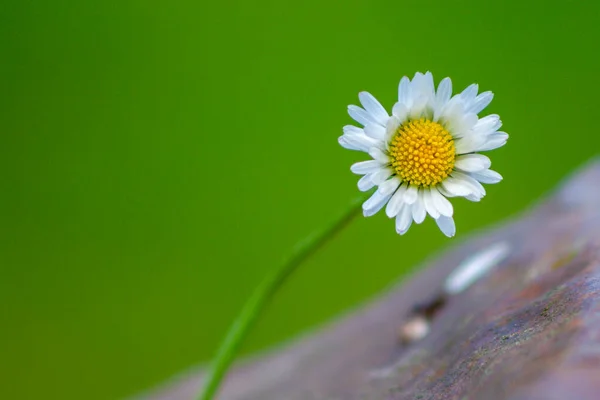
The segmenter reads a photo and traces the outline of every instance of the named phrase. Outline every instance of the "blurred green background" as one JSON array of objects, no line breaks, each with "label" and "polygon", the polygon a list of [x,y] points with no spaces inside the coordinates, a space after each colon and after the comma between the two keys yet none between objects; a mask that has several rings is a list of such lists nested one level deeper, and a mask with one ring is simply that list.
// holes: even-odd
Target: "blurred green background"
[{"label": "blurred green background", "polygon": [[146,389],[189,367],[207,360],[252,287],[297,241],[338,214],[358,192],[348,166],[362,155],[342,149],[336,141],[344,124],[350,123],[345,106],[357,102],[357,92],[368,89],[390,109],[401,76],[431,69],[437,82],[450,75],[457,90],[475,81],[497,96],[486,112],[500,114],[511,137],[507,147],[491,153],[495,169],[505,175],[504,183],[488,187],[488,195],[481,203],[455,202],[458,239],[445,239],[431,220],[400,238],[384,215],[358,220],[298,272],[253,333],[244,351],[254,351],[292,336],[372,296],[443,247],[457,243],[469,233],[522,210],[595,153],[600,145],[597,123],[597,94],[600,88],[600,3],[504,2],[309,1],[299,2],[265,1],[223,2],[181,1],[4,1],[0,7],[0,213],[0,399],[116,399]]}]

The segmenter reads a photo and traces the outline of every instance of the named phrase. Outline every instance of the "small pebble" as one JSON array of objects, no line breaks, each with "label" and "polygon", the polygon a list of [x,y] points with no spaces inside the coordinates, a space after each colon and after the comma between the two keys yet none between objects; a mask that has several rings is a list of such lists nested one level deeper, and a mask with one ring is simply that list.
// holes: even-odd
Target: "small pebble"
[{"label": "small pebble", "polygon": [[407,320],[400,328],[399,333],[399,337],[402,343],[409,344],[422,339],[429,333],[430,328],[430,324],[428,320],[422,315],[415,315]]}]

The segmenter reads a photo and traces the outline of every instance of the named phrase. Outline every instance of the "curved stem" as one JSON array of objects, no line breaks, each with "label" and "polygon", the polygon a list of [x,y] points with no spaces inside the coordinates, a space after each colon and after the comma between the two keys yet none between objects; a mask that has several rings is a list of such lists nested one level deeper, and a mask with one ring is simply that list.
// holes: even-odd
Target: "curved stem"
[{"label": "curved stem", "polygon": [[324,229],[314,233],[299,243],[288,257],[277,267],[270,272],[259,285],[247,301],[229,329],[214,358],[213,365],[207,376],[205,385],[197,400],[211,400],[218,389],[221,381],[226,373],[236,354],[242,342],[260,315],[265,306],[284,282],[299,265],[318,250],[329,240],[345,227],[359,212],[361,203],[365,200],[364,195],[351,203],[347,210],[328,226]]}]

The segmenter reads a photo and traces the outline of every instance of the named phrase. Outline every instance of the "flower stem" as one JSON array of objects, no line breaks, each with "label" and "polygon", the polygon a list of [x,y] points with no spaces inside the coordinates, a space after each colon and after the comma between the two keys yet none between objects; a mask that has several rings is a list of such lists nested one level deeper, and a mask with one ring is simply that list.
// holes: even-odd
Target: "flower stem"
[{"label": "flower stem", "polygon": [[360,204],[365,200],[364,196],[354,200],[346,210],[335,220],[324,229],[314,233],[297,244],[289,256],[278,266],[269,273],[254,291],[230,327],[214,358],[212,366],[206,378],[204,388],[197,398],[199,400],[208,400],[212,399],[235,356],[241,344],[267,304],[279,288],[299,265],[322,247],[327,241],[335,236],[340,231],[357,215],[361,208]]}]

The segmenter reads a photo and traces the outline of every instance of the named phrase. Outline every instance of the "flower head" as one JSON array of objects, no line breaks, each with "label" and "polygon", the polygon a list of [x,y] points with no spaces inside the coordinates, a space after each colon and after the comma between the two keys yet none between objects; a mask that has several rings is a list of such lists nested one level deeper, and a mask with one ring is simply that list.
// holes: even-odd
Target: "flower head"
[{"label": "flower head", "polygon": [[343,147],[368,153],[373,159],[356,163],[351,166],[351,171],[362,176],[358,182],[358,189],[366,192],[377,185],[377,190],[363,205],[364,216],[372,216],[384,207],[388,217],[396,219],[396,231],[401,235],[407,232],[413,221],[420,225],[428,213],[445,235],[451,237],[455,234],[452,203],[447,199],[453,197],[463,197],[471,201],[479,201],[487,194],[481,183],[492,184],[502,180],[501,175],[489,169],[492,163],[488,157],[478,153],[502,147],[506,142],[509,135],[498,131],[502,124],[498,115],[489,115],[479,119],[478,114],[492,101],[493,93],[488,91],[478,94],[478,84],[472,84],[460,93],[452,96],[452,86],[450,78],[443,79],[435,91],[432,73],[416,73],[412,81],[405,76],[400,80],[397,103],[393,106],[391,115],[370,93],[362,92],[358,96],[363,108],[353,105],[348,106],[349,115],[364,128],[348,125],[344,127],[344,133],[338,140]]}]

